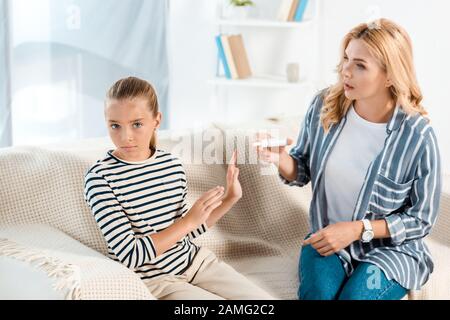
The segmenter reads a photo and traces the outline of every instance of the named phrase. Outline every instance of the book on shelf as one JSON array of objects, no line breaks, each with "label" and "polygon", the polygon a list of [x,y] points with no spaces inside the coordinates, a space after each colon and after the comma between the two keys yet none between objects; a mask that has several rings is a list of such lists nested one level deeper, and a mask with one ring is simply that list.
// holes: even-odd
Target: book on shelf
[{"label": "book on shelf", "polygon": [[299,3],[300,0],[293,0],[292,4],[291,5],[287,21],[294,21],[294,19]]},{"label": "book on shelf", "polygon": [[230,71],[231,79],[237,79],[239,78],[236,67],[235,61],[234,61],[230,45],[228,38],[229,37],[225,35],[221,35],[220,37],[223,49],[224,49],[225,58],[227,62]]},{"label": "book on shelf", "polygon": [[303,20],[303,17],[306,10],[307,5],[309,0],[300,0],[295,14],[294,17],[294,21],[299,22]]},{"label": "book on shelf", "polygon": [[284,21],[293,22],[291,21],[300,22],[303,20],[304,13],[308,4],[308,0],[283,0],[280,5],[278,14],[277,19],[281,21]]},{"label": "book on shelf", "polygon": [[233,57],[236,67],[239,79],[248,78],[252,76],[252,73],[244,43],[242,35],[238,34],[239,35],[232,35],[228,37],[228,39]]},{"label": "book on shelf", "polygon": [[277,19],[281,21],[288,21],[289,14],[291,10],[291,8],[294,2],[294,0],[282,0],[282,1],[279,8]]},{"label": "book on shelf", "polygon": [[251,77],[252,73],[244,43],[242,35],[238,34],[236,35],[220,35],[216,36],[216,41],[218,48],[219,54],[219,58],[224,68],[225,77],[228,79],[243,79]]},{"label": "book on shelf", "polygon": [[219,60],[221,61],[224,70],[225,76],[226,78],[231,79],[231,75],[230,71],[226,58],[220,35],[219,35],[215,37],[215,38],[218,49]]}]

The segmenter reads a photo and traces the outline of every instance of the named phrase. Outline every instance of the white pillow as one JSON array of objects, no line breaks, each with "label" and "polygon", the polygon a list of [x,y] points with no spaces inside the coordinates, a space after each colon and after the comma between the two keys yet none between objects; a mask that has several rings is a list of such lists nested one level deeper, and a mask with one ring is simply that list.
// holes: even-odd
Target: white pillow
[{"label": "white pillow", "polygon": [[154,299],[137,274],[123,265],[88,247],[62,232],[48,225],[29,225],[0,226],[0,299],[98,299]]},{"label": "white pillow", "polygon": [[42,270],[37,266],[37,262],[32,263],[21,261],[11,257],[0,256],[0,300],[63,300],[68,293],[68,289],[63,289],[59,291],[55,290],[56,279],[50,278],[46,272]]}]

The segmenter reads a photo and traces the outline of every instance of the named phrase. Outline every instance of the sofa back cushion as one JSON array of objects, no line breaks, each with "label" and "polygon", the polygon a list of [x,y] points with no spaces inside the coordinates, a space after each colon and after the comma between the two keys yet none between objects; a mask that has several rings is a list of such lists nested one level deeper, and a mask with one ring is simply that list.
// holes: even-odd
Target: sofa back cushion
[{"label": "sofa back cushion", "polygon": [[60,230],[86,245],[102,253],[106,253],[106,243],[93,218],[83,196],[84,184],[84,174],[94,160],[87,157],[82,157],[70,152],[33,147],[15,147],[4,149],[0,152],[0,197],[3,201],[0,205],[0,220],[2,225],[33,224],[45,224]]}]

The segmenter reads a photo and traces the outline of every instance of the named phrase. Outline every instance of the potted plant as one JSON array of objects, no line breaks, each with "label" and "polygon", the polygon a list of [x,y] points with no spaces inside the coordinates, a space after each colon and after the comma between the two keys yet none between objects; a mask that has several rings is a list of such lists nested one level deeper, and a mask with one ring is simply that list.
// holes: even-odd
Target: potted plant
[{"label": "potted plant", "polygon": [[231,4],[238,7],[247,6],[252,6],[254,5],[253,1],[249,0],[230,0],[230,4]]},{"label": "potted plant", "polygon": [[229,17],[234,18],[240,20],[245,19],[248,17],[248,13],[251,6],[254,6],[254,2],[251,0],[229,0],[230,7],[230,11]]}]

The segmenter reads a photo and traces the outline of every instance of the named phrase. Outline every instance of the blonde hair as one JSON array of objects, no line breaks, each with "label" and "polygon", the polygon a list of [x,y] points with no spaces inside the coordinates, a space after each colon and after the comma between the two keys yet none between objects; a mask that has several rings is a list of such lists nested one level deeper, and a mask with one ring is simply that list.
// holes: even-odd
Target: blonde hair
[{"label": "blonde hair", "polygon": [[[159,111],[159,107],[156,92],[152,85],[148,82],[144,80],[134,77],[129,77],[117,81],[107,92],[107,96],[106,105],[109,100],[122,100],[138,98],[143,98],[147,100],[147,105],[153,117],[156,117]],[[156,141],[157,143],[156,130],[151,139],[149,147],[153,150],[156,150]]]},{"label": "blonde hair", "polygon": [[326,90],[323,106],[320,119],[325,132],[329,130],[331,125],[340,121],[346,113],[353,102],[345,97],[342,75],[345,51],[351,40],[356,39],[363,41],[371,53],[378,61],[381,67],[386,73],[392,84],[389,88],[391,96],[396,103],[400,105],[407,114],[419,113],[425,117],[428,113],[420,103],[423,97],[417,81],[413,61],[412,44],[410,38],[404,29],[388,19],[380,19],[368,24],[364,23],[360,24],[351,30],[343,39],[341,51],[341,60],[337,67],[338,77],[338,82]]}]

